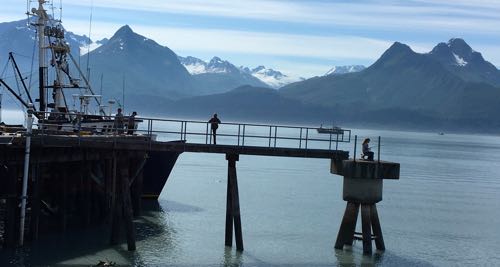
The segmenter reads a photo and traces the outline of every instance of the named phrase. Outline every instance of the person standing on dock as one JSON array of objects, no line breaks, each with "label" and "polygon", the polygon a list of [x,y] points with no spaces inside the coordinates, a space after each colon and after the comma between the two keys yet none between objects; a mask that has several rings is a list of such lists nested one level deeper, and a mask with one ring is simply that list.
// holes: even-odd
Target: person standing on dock
[{"label": "person standing on dock", "polygon": [[134,134],[135,126],[135,118],[137,114],[137,113],[135,110],[129,117],[128,119],[127,128],[128,129],[127,133],[128,135],[132,135]]},{"label": "person standing on dock", "polygon": [[367,138],[363,141],[362,146],[362,148],[363,156],[367,156],[368,158],[368,160],[373,161],[374,159],[374,152],[372,152],[369,146],[370,139],[368,138]]},{"label": "person standing on dock", "polygon": [[117,109],[117,113],[115,116],[114,122],[114,126],[116,133],[121,134],[123,134],[124,130],[124,117],[122,113],[122,109],[120,108]]},{"label": "person standing on dock", "polygon": [[213,144],[216,144],[216,132],[218,128],[218,124],[222,123],[221,122],[218,118],[216,113],[215,113],[212,118],[208,121],[211,125],[211,129],[213,137]]}]

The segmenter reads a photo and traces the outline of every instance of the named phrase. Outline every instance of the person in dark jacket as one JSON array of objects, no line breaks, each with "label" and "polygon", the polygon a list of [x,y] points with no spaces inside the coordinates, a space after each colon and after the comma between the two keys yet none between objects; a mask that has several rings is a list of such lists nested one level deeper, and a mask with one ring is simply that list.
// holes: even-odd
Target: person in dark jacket
[{"label": "person in dark jacket", "polygon": [[362,146],[362,148],[363,156],[367,156],[369,161],[370,160],[373,161],[374,157],[374,152],[372,152],[369,146],[370,139],[368,138],[367,138],[363,141]]},{"label": "person in dark jacket", "polygon": [[213,144],[216,144],[216,132],[218,128],[218,124],[222,123],[221,122],[218,118],[216,112],[211,119],[207,122],[211,124],[211,129],[213,137]]},{"label": "person in dark jacket", "polygon": [[135,118],[137,114],[137,112],[135,111],[129,116],[127,126],[128,131],[127,132],[128,135],[133,135],[135,128]]},{"label": "person in dark jacket", "polygon": [[117,109],[117,113],[115,116],[114,122],[114,126],[116,133],[121,134],[123,134],[124,130],[124,117],[122,113],[122,109],[120,108]]}]

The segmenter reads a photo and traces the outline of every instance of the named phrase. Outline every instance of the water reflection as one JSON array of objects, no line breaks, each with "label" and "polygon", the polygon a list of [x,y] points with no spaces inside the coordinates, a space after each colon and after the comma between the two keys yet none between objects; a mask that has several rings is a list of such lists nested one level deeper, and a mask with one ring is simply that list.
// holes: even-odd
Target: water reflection
[{"label": "water reflection", "polygon": [[242,252],[236,251],[234,248],[226,246],[224,249],[224,254],[221,263],[222,266],[230,267],[237,266],[241,266],[243,265],[243,261]]}]

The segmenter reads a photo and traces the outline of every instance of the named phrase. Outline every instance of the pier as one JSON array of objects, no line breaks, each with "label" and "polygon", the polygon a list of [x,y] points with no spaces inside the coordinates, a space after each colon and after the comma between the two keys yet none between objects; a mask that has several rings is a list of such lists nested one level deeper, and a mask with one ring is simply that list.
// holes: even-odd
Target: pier
[{"label": "pier", "polygon": [[[74,133],[51,132],[42,125],[31,134],[21,129],[4,129],[0,139],[0,244],[4,247],[15,247],[25,240],[36,240],[40,232],[65,231],[69,228],[89,227],[93,225],[106,224],[110,226],[110,244],[117,244],[121,238],[127,239],[128,250],[135,250],[135,233],[133,217],[141,215],[141,199],[157,199],[180,153],[210,153],[225,154],[228,165],[225,246],[233,246],[233,232],[237,250],[244,250],[236,165],[240,155],[331,159],[331,173],[344,176],[344,199],[349,202],[346,211],[335,247],[342,248],[344,244],[352,244],[353,216],[358,214],[357,207],[362,206],[362,214],[370,212],[374,231],[378,248],[384,250],[378,244],[383,241],[376,211],[375,203],[381,200],[382,189],[381,182],[377,192],[381,197],[369,202],[364,199],[351,199],[350,192],[373,190],[373,186],[360,185],[348,181],[362,176],[370,181],[380,181],[383,177],[387,178],[387,166],[398,166],[390,171],[399,178],[399,164],[377,161],[373,162],[349,160],[349,151],[339,150],[339,144],[351,142],[351,130],[333,134],[315,135],[317,128],[308,127],[256,124],[222,123],[217,134],[218,145],[213,145],[208,122],[147,118],[140,118],[144,123],[132,135],[103,133],[108,129],[83,129]],[[22,193],[27,140],[30,144],[27,195],[24,199]],[[23,199],[27,200],[25,217],[21,216],[19,204]],[[364,215],[363,220],[363,239],[365,244],[368,237]],[[20,220],[26,221],[22,230]],[[363,209],[364,205],[370,205],[369,209]],[[372,253],[368,247],[363,251]],[[374,171],[367,167],[373,165]]]}]

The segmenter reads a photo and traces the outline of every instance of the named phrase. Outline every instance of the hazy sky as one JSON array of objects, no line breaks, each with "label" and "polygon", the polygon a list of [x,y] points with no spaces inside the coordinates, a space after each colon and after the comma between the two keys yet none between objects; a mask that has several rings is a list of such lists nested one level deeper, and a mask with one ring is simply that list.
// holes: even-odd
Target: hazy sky
[{"label": "hazy sky", "polygon": [[[395,41],[406,43],[418,52],[427,52],[439,42],[445,42],[454,37],[464,38],[475,50],[481,52],[485,58],[500,67],[500,0],[368,0],[352,1],[316,0],[310,1],[290,0],[100,0],[62,1],[62,15],[63,23],[67,29],[79,34],[89,34],[89,20],[92,9],[93,16],[91,38],[97,40],[112,36],[119,27],[128,24],[134,31],[170,48],[180,56],[194,56],[208,61],[212,56],[218,56],[235,64],[253,67],[260,65],[277,69],[289,75],[306,77],[322,75],[335,65],[357,64],[370,65]],[[2,0],[1,22],[23,19],[27,4],[25,0]],[[59,13],[60,0],[54,0],[56,17]]]}]

